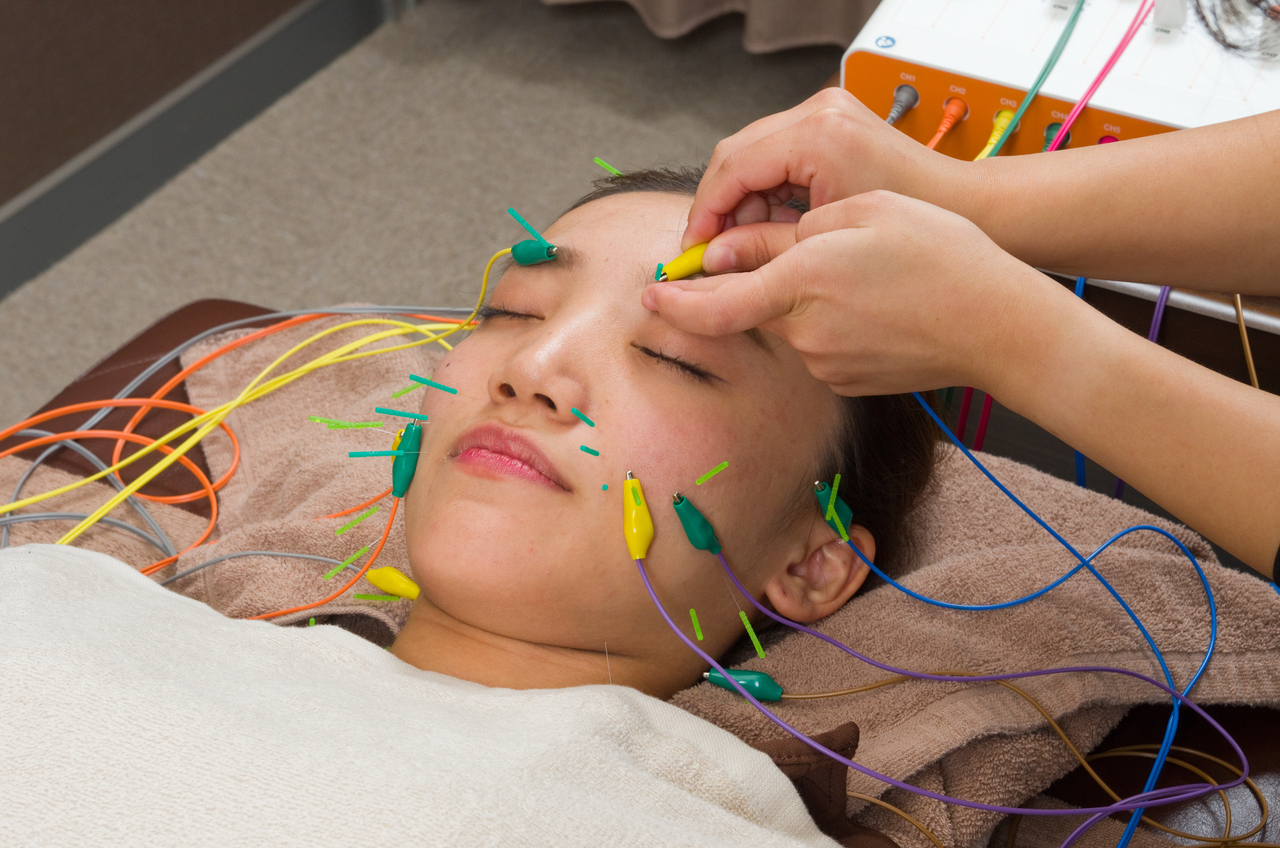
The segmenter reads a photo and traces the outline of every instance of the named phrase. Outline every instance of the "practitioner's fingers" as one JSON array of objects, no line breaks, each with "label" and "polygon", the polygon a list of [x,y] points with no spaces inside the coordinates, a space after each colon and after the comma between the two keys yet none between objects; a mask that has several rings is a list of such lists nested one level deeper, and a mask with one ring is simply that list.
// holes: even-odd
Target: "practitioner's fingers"
[{"label": "practitioner's fingers", "polygon": [[842,100],[849,96],[839,89],[828,88],[822,91],[790,109],[758,119],[732,135],[723,139],[716,145],[706,170],[708,174],[715,172],[727,157],[763,138],[797,122],[824,104]]},{"label": "practitioner's fingers", "polygon": [[1000,348],[1002,316],[1014,314],[1009,305],[1032,296],[1038,275],[1004,252],[969,221],[943,209],[890,192],[874,190],[811,211],[788,233],[785,226],[763,224],[739,228],[716,240],[743,250],[733,261],[752,270],[648,287],[641,301],[678,330],[716,337],[757,327],[777,335],[799,354],[811,374],[843,395],[886,394],[951,385],[988,385],[1001,358],[982,354]]},{"label": "practitioner's fingers", "polygon": [[744,331],[765,323],[788,311],[793,305],[785,289],[773,286],[751,273],[709,277],[691,281],[680,281],[689,284],[656,283],[647,287],[640,298],[644,307],[659,313],[665,321],[678,329],[696,334],[716,337]]},{"label": "practitioner's fingers", "polygon": [[759,204],[747,199],[753,194],[780,203],[799,196],[813,208],[866,191],[883,188],[911,195],[916,181],[932,179],[929,172],[943,166],[934,162],[938,156],[894,129],[842,89],[827,89],[791,110],[722,142],[700,185],[689,215],[689,225],[682,240],[685,247],[708,241],[726,228],[731,217],[739,224],[754,222],[751,215],[736,214],[741,210],[759,209]]},{"label": "practitioner's fingers", "polygon": [[889,192],[870,192],[814,209],[802,217],[795,209],[783,207],[787,213],[794,213],[794,222],[745,223],[741,222],[712,239],[705,250],[702,262],[706,274],[751,271],[761,267],[805,239],[825,232],[866,226],[902,200]]},{"label": "practitioner's fingers", "polygon": [[771,222],[737,226],[722,233],[710,242],[703,256],[703,269],[708,274],[717,274],[736,271],[752,271],[769,262],[797,243],[797,225],[793,223],[775,223]]}]

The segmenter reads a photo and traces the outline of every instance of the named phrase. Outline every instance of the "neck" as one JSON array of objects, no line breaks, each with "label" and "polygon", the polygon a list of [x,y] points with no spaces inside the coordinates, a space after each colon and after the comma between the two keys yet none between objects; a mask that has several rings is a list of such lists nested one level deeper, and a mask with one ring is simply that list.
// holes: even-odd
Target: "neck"
[{"label": "neck", "polygon": [[591,650],[536,643],[479,629],[447,614],[420,596],[389,652],[415,667],[496,688],[525,689],[565,688],[577,686],[609,684],[627,686],[665,700],[676,692],[696,682],[697,675],[656,675],[651,671],[654,664],[627,653],[618,645]]}]

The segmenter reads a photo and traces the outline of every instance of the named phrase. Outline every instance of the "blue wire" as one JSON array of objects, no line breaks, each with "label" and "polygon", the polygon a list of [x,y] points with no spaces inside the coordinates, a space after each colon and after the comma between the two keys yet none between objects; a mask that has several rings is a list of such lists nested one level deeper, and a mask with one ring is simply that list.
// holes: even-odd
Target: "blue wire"
[{"label": "blue wire", "polygon": [[[878,576],[917,599],[938,606],[957,609],[994,609],[1023,603],[1062,583],[1082,567],[1086,567],[1118,602],[1138,628],[1158,661],[1170,688],[1176,688],[1165,659],[1140,619],[1109,582],[1093,567],[1092,560],[1114,541],[1122,536],[1140,529],[1149,529],[1174,540],[1191,561],[1204,588],[1209,606],[1211,629],[1209,644],[1202,662],[1182,693],[1186,697],[1204,673],[1216,647],[1217,627],[1216,604],[1206,576],[1194,556],[1180,541],[1161,529],[1147,525],[1135,526],[1119,534],[1086,558],[1007,488],[961,443],[918,392],[913,394],[920,405],[948,437],[980,471],[1020,508],[1052,536],[1079,561],[1079,565],[1050,585],[1021,599],[994,605],[954,605],[928,598],[905,588],[890,578],[872,563],[850,542],[850,547]],[[1163,769],[1178,726],[1179,704],[1174,700],[1165,735],[1143,791],[1150,792]],[[1143,814],[1138,808],[1131,818],[1117,848],[1125,848]],[[1078,279],[1077,288],[1082,288]]]},{"label": "blue wire", "polygon": [[[1084,456],[1078,449],[1075,453],[1076,481],[1078,486],[1082,487],[1086,487],[1086,469]],[[1083,299],[1086,280],[1086,277],[1081,276],[1077,278],[1075,289],[1075,295],[1079,298]]]}]

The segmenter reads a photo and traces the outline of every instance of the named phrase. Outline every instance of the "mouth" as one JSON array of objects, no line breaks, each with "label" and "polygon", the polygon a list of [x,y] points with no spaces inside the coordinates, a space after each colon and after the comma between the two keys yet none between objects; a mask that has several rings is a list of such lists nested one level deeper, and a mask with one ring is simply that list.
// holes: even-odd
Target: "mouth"
[{"label": "mouth", "polygon": [[531,440],[515,430],[490,422],[472,428],[463,433],[449,456],[466,469],[489,477],[515,477],[553,490],[572,491],[546,456]]}]

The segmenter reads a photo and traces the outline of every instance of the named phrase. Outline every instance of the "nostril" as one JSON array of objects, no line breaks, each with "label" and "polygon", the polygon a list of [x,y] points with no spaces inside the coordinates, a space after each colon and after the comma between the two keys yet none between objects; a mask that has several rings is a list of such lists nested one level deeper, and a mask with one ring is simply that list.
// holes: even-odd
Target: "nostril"
[{"label": "nostril", "polygon": [[499,388],[500,393],[505,397],[512,398],[516,396],[516,393],[513,387],[508,383],[502,383]]},{"label": "nostril", "polygon": [[536,394],[535,398],[539,399],[547,404],[551,411],[557,411],[557,407],[553,400],[544,394]]}]

